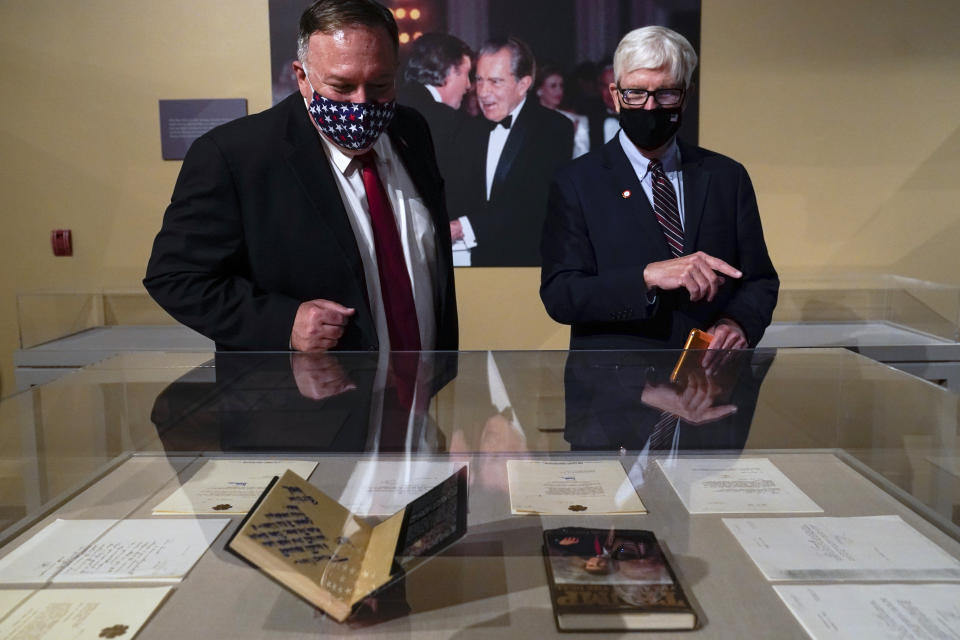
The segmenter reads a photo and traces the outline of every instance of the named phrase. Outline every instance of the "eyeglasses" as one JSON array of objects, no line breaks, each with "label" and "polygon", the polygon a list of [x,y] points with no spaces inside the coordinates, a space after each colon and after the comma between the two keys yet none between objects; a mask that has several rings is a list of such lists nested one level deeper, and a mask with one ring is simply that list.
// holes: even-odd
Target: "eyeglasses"
[{"label": "eyeglasses", "polygon": [[637,89],[623,89],[618,86],[617,89],[621,96],[624,103],[631,106],[645,106],[650,96],[652,96],[656,104],[662,107],[676,106],[682,101],[684,94],[684,90],[671,88],[652,91]]}]

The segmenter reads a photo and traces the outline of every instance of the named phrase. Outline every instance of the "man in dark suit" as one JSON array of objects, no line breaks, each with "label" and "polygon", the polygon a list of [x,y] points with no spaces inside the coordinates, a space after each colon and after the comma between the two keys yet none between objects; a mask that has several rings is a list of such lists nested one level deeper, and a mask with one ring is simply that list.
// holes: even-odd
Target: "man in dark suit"
[{"label": "man in dark suit", "polygon": [[[413,107],[425,117],[430,127],[438,165],[445,181],[445,192],[448,210],[455,212],[455,203],[462,203],[462,161],[465,143],[476,124],[476,120],[460,110],[463,98],[469,89],[473,52],[462,40],[446,33],[426,33],[412,43],[403,75],[404,81],[397,91],[397,103]],[[454,244],[454,266],[467,255],[468,247],[473,245],[473,232],[466,218],[455,216],[450,222],[451,238]]]},{"label": "man in dark suit", "polygon": [[389,10],[372,0],[319,0],[301,15],[296,73],[300,90],[270,109],[214,129],[194,142],[186,157],[143,281],[152,296],[177,319],[214,340],[219,349],[302,350],[456,350],[458,333],[447,214],[427,124],[417,112],[394,104],[398,48],[397,26]]},{"label": "man in dark suit", "polygon": [[716,153],[675,141],[697,57],[684,36],[663,27],[648,27],[628,33],[618,47],[614,61],[616,81],[609,86],[619,111],[622,130],[612,141],[560,171],[551,187],[548,213],[542,240],[543,265],[540,294],[547,311],[556,321],[571,325],[571,349],[681,348],[690,330],[695,327],[713,334],[711,349],[743,348],[756,345],[770,321],[780,284],[765,245],[753,187],[743,165]]},{"label": "man in dark suit", "polygon": [[549,183],[557,168],[573,157],[573,124],[563,115],[539,105],[537,100],[527,100],[527,94],[536,72],[531,48],[518,39],[511,37],[487,42],[478,53],[476,81],[479,106],[489,126],[475,137],[463,168],[470,182],[464,187],[468,194],[463,212],[452,209],[454,215],[467,217],[475,233],[477,246],[472,249],[471,266],[536,266],[540,264],[538,246],[545,210]]}]

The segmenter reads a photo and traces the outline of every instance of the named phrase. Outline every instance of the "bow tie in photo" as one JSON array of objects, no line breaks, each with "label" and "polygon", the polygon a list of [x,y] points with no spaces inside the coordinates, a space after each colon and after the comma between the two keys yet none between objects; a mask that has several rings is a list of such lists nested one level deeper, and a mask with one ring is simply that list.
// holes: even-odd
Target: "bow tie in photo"
[{"label": "bow tie in photo", "polygon": [[498,121],[488,121],[489,128],[492,130],[498,125],[502,126],[506,129],[510,129],[512,122],[512,113],[504,118]]}]

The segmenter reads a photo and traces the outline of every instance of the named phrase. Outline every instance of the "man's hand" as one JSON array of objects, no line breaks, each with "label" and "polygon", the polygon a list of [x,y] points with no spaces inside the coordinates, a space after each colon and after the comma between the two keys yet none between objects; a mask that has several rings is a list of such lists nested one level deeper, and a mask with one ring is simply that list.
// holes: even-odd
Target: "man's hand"
[{"label": "man's hand", "polygon": [[713,405],[722,390],[712,379],[699,370],[697,375],[693,375],[688,378],[685,386],[682,390],[670,385],[647,385],[642,391],[641,402],[647,405],[673,414],[689,423],[700,425],[716,421],[729,416],[737,411],[737,407],[731,404],[721,405]]},{"label": "man's hand", "polygon": [[464,234],[462,224],[459,220],[454,220],[450,222],[451,241],[454,242],[464,239]]},{"label": "man's hand", "polygon": [[356,310],[328,300],[318,299],[302,303],[297,311],[291,336],[291,347],[298,351],[324,351],[334,348],[344,332],[344,328],[351,317]]},{"label": "man's hand", "polygon": [[729,318],[725,318],[720,320],[712,327],[707,332],[714,336],[708,348],[709,350],[724,349],[741,349],[746,348],[747,344],[746,336],[744,331],[737,322]]},{"label": "man's hand", "polygon": [[690,300],[694,302],[701,300],[712,301],[720,286],[726,281],[721,274],[734,278],[740,278],[743,273],[724,261],[702,252],[698,252],[669,260],[651,263],[646,266],[643,273],[644,280],[648,288],[656,287],[663,290],[672,290],[684,288],[689,292]]},{"label": "man's hand", "polygon": [[305,397],[315,400],[323,400],[357,388],[334,356],[323,353],[293,353],[291,357],[291,365],[298,391]]},{"label": "man's hand", "polygon": [[720,320],[712,327],[708,331],[714,338],[703,355],[702,366],[711,375],[715,374],[726,359],[725,355],[721,355],[721,351],[725,351],[733,349],[746,349],[748,344],[745,333],[741,326],[732,319],[726,318]]}]

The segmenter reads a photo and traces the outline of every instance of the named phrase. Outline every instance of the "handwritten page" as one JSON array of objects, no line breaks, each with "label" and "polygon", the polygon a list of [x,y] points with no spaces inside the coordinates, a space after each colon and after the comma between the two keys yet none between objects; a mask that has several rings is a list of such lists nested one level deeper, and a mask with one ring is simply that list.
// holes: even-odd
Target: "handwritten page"
[{"label": "handwritten page", "polygon": [[865,639],[878,640],[960,640],[960,584],[880,584],[876,585],[780,585],[773,588],[813,640]]},{"label": "handwritten page", "polygon": [[339,503],[356,515],[392,515],[448,478],[466,463],[415,459],[398,460],[361,461],[356,465],[346,486],[339,499]]},{"label": "handwritten page", "polygon": [[960,562],[902,520],[899,516],[855,517],[723,518],[725,524],[768,580],[885,580],[889,581],[922,580],[960,581]]},{"label": "handwritten page", "polygon": [[811,500],[767,458],[674,458],[669,460],[656,460],[658,465],[690,514],[722,513],[756,513],[823,512],[821,508]]},{"label": "handwritten page", "polygon": [[0,583],[11,584],[29,584],[46,582],[82,553],[85,549],[109,529],[116,524],[117,520],[64,520],[58,519],[40,531],[0,560]]},{"label": "handwritten page", "polygon": [[180,487],[153,509],[153,515],[214,514],[245,514],[254,503],[272,479],[290,469],[302,477],[310,477],[317,462],[292,460],[255,460],[211,459],[204,462],[201,468]]},{"label": "handwritten page", "polygon": [[89,638],[132,638],[169,593],[171,587],[141,588],[47,589],[36,592],[0,622],[0,638],[12,640],[55,640]]},{"label": "handwritten page", "polygon": [[120,521],[100,538],[92,543],[68,565],[53,578],[53,583],[115,581],[177,581],[182,579],[218,536],[230,521],[229,519],[187,519],[165,520],[132,519]]},{"label": "handwritten page", "polygon": [[[342,621],[348,615],[354,602],[363,594],[389,580],[399,528],[398,518],[392,517],[374,529],[358,519],[345,508],[291,471],[287,471],[269,491],[229,543],[229,547],[318,607]],[[395,520],[397,525],[390,532],[393,540],[373,542],[377,530],[386,531]],[[372,545],[384,551],[373,554],[377,558],[367,558],[367,551]]]},{"label": "handwritten page", "polygon": [[512,514],[582,514],[587,515],[608,514],[645,513],[647,512],[619,460],[563,461],[507,460],[507,468]]}]

